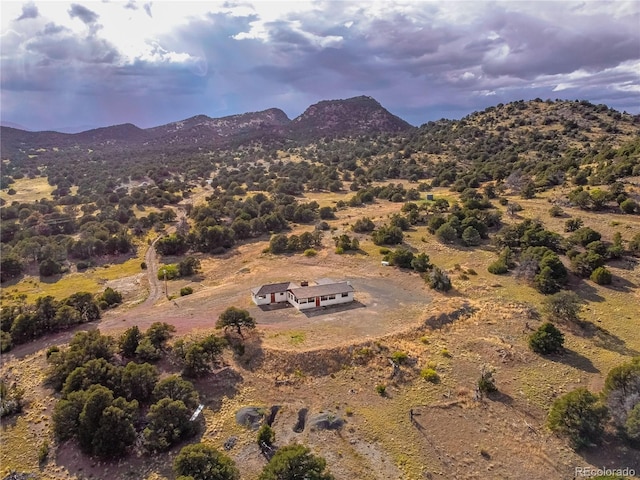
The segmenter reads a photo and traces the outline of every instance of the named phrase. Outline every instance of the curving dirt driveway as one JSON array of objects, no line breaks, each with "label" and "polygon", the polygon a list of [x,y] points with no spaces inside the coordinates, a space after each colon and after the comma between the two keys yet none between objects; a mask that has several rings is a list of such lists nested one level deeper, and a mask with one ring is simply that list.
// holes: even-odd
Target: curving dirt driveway
[{"label": "curving dirt driveway", "polygon": [[150,307],[163,297],[164,293],[162,283],[162,281],[158,279],[158,262],[155,248],[155,244],[163,237],[160,235],[152,242],[145,255],[145,262],[147,266],[147,273],[149,284],[149,294],[146,300],[133,309]]}]

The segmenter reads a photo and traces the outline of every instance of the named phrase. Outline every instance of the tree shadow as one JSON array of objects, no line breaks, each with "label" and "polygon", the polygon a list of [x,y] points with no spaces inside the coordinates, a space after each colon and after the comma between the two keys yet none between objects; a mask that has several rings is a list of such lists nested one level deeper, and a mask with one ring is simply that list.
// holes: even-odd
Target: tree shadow
[{"label": "tree shadow", "polygon": [[586,338],[591,339],[595,346],[627,356],[635,356],[640,355],[640,352],[627,346],[624,340],[620,339],[618,336],[599,326],[586,321],[580,321],[580,322],[567,325],[573,334]]},{"label": "tree shadow", "polygon": [[196,388],[200,394],[200,401],[207,407],[217,412],[222,406],[223,397],[232,398],[238,393],[238,385],[243,382],[244,378],[239,372],[227,366],[217,370],[206,376],[192,380]]},{"label": "tree shadow", "polygon": [[241,343],[242,347],[235,347],[234,343],[239,341],[231,339],[230,343],[234,352],[234,359],[239,367],[249,371],[253,372],[261,368],[265,359],[265,355],[262,346],[262,338],[257,332],[253,331],[248,335],[245,334],[245,338]]},{"label": "tree shadow", "polygon": [[487,398],[492,401],[501,403],[508,406],[512,406],[514,403],[514,399],[508,394],[501,391],[495,391],[497,392],[492,392],[486,395],[486,399]]},{"label": "tree shadow", "polygon": [[640,452],[632,447],[617,435],[611,432],[606,432],[602,439],[602,445],[598,447],[583,449],[578,452],[587,463],[591,465],[605,465],[611,469],[623,469],[628,468],[636,471],[640,471]]},{"label": "tree shadow", "polygon": [[589,373],[598,373],[600,372],[594,365],[590,359],[573,350],[566,349],[562,354],[545,356],[547,357],[544,357],[554,362],[561,363],[583,371]]},{"label": "tree shadow", "polygon": [[574,290],[580,297],[590,302],[604,302],[605,298],[598,294],[598,292],[596,288],[588,283],[584,279],[580,279],[575,282],[571,282]]}]

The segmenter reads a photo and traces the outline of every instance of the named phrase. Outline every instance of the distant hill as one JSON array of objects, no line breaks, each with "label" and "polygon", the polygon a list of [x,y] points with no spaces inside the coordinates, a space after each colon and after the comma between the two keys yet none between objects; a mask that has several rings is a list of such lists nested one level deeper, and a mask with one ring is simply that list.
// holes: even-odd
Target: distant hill
[{"label": "distant hill", "polygon": [[312,142],[320,138],[366,134],[397,133],[415,129],[411,125],[386,110],[374,98],[362,96],[343,100],[323,101],[311,106],[292,122],[282,110],[275,108],[262,111],[216,118],[200,115],[183,120],[147,129],[141,129],[132,124],[126,124],[100,128],[74,134],[55,132],[30,132],[9,127],[2,127],[2,154],[5,158],[15,153],[44,148],[85,148],[106,150],[137,149],[166,151],[166,149],[178,148],[182,150],[236,146],[257,141],[268,142],[292,140],[306,142]]},{"label": "distant hill", "polygon": [[338,100],[322,101],[307,108],[304,113],[292,121],[291,132],[296,138],[310,139],[320,135],[332,136],[341,135],[351,135],[381,133],[398,133],[414,129],[410,124],[389,112],[371,97],[360,96],[344,100]]}]

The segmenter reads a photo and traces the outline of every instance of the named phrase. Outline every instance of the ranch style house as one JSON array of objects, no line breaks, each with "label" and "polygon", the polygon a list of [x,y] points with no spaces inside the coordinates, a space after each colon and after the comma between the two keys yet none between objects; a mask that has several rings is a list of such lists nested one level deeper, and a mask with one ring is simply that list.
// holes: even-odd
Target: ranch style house
[{"label": "ranch style house", "polygon": [[287,302],[299,310],[349,303],[354,301],[354,287],[347,281],[336,281],[329,279],[319,279],[314,286],[302,281],[299,285],[292,282],[288,282],[269,284],[251,289],[252,299],[257,306],[268,305]]}]

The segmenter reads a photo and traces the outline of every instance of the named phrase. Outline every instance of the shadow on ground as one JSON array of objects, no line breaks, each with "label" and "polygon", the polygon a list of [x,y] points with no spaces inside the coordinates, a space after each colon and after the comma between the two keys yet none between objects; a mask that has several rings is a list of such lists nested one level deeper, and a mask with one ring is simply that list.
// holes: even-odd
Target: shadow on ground
[{"label": "shadow on ground", "polygon": [[352,310],[359,308],[365,308],[366,306],[362,303],[358,301],[353,301],[352,303],[326,307],[320,307],[301,311],[307,318],[311,318],[319,316],[342,312]]}]

